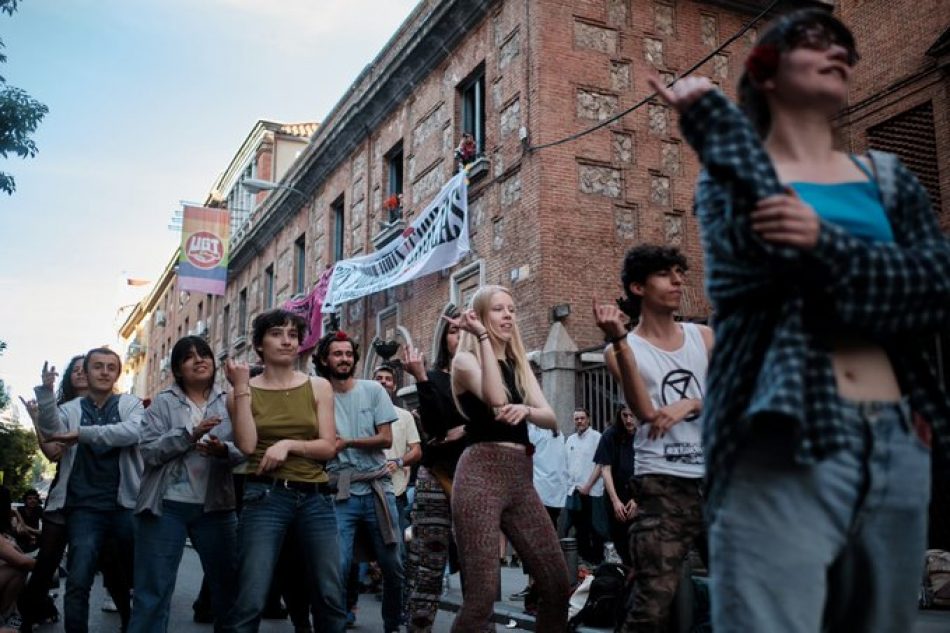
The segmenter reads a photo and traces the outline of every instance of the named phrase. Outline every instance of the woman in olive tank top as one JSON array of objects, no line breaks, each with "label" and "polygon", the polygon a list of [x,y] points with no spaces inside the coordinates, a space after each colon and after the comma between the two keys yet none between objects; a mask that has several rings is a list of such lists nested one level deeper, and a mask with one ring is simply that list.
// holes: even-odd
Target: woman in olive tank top
[{"label": "woman in olive tank top", "polygon": [[334,403],[331,387],[325,379],[310,377],[294,368],[308,324],[299,316],[281,309],[261,313],[253,322],[252,342],[265,368],[262,374],[250,380],[247,364],[228,361],[227,372],[235,391],[228,397],[236,445],[248,458],[246,483],[238,531],[238,593],[225,631],[257,632],[285,533],[291,531],[298,540],[307,568],[307,583],[318,630],[340,633],[346,628],[336,519],[324,464],[335,455]]}]

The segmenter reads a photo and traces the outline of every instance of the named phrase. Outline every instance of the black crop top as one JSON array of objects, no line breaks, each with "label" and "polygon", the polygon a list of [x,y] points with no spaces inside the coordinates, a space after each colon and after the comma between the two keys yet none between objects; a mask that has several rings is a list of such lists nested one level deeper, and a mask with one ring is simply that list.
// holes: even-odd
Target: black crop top
[{"label": "black crop top", "polygon": [[[465,427],[467,440],[469,444],[481,442],[508,442],[520,444],[529,446],[527,425],[524,420],[515,426],[496,420],[490,406],[469,391],[458,396],[460,407],[468,419]],[[524,400],[517,388],[513,364],[507,361],[498,361],[504,383],[508,391],[510,404],[523,404]]]}]

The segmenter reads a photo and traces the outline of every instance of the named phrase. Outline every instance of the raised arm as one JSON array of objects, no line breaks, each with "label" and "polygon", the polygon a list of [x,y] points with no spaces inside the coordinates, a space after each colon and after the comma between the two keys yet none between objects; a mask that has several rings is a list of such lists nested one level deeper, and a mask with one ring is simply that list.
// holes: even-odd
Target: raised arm
[{"label": "raised arm", "polygon": [[253,418],[251,407],[250,378],[248,363],[235,361],[228,359],[225,368],[227,378],[234,390],[227,395],[227,406],[233,429],[235,446],[245,455],[253,455],[257,445],[257,433]]}]

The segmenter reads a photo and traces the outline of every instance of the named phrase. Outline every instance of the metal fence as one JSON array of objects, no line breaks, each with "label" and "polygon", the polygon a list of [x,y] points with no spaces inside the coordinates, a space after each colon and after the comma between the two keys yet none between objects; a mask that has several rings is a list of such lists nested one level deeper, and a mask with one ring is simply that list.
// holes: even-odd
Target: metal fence
[{"label": "metal fence", "polygon": [[602,347],[595,348],[578,352],[578,364],[575,401],[578,406],[586,408],[591,414],[593,428],[602,431],[611,424],[617,408],[623,404],[623,396],[619,386],[610,374],[603,360],[585,360],[585,356],[589,358],[602,351]]}]

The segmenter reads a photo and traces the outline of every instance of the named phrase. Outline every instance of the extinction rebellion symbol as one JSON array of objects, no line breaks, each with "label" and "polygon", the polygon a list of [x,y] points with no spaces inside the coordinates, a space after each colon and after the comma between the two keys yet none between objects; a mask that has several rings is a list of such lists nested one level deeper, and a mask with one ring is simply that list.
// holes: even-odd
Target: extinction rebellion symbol
[{"label": "extinction rebellion symbol", "polygon": [[[668,373],[663,379],[661,390],[662,404],[665,406],[686,398],[695,397],[701,397],[701,389],[695,376],[692,372],[684,369],[677,369]],[[699,412],[685,418],[686,421],[691,421],[699,418]],[[698,392],[697,396],[691,396],[690,393],[693,388]]]},{"label": "extinction rebellion symbol", "polygon": [[223,255],[222,243],[218,236],[208,231],[201,231],[195,233],[190,236],[186,243],[185,253],[190,263],[201,269],[211,269],[217,266],[222,259]]}]

